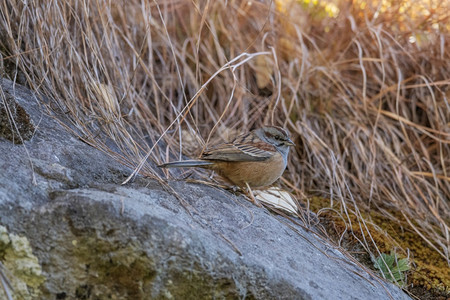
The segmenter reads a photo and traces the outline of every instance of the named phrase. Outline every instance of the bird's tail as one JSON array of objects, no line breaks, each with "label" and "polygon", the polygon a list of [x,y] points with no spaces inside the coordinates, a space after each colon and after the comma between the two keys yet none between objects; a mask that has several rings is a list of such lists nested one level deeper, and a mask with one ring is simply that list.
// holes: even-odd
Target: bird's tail
[{"label": "bird's tail", "polygon": [[213,162],[201,160],[186,160],[184,161],[180,161],[170,162],[159,165],[158,166],[158,167],[163,168],[182,168],[187,167],[185,168],[194,167],[198,167],[209,168],[207,167],[213,165]]}]

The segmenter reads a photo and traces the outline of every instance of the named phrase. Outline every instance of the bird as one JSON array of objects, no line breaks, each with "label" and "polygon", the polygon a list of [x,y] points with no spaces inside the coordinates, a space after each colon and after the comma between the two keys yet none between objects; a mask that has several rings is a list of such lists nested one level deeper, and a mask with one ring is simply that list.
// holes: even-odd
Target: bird
[{"label": "bird", "polygon": [[289,132],[281,127],[273,126],[265,126],[236,137],[233,141],[212,146],[210,150],[203,152],[199,158],[195,160],[174,161],[158,165],[161,168],[187,168],[196,167],[213,170],[230,183],[240,188],[258,188],[269,186],[281,177],[287,165],[288,156],[290,147],[295,145],[290,138]]}]

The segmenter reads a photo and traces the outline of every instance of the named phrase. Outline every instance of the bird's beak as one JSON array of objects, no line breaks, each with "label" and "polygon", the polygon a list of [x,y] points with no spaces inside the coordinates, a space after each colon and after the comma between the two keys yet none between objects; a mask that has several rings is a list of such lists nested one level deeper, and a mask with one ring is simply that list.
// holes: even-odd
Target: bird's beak
[{"label": "bird's beak", "polygon": [[291,146],[295,146],[295,142],[294,144],[291,139],[288,139],[285,143],[286,145]]}]

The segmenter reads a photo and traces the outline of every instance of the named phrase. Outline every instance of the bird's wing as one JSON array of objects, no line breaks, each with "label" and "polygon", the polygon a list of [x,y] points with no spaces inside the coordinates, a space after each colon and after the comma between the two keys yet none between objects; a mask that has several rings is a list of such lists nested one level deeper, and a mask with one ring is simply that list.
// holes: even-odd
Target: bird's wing
[{"label": "bird's wing", "polygon": [[238,143],[234,142],[220,145],[210,150],[203,153],[201,159],[206,160],[233,161],[239,162],[246,161],[261,161],[269,159],[273,155],[273,151],[276,151],[275,147],[266,143],[262,142],[253,143],[252,145],[248,144]]}]

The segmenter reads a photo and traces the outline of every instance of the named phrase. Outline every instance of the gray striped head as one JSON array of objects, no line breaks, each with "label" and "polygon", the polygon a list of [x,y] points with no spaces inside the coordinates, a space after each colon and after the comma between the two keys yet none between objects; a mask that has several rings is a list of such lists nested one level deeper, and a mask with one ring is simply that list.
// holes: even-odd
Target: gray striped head
[{"label": "gray striped head", "polygon": [[290,135],[288,131],[280,127],[274,126],[267,126],[255,130],[254,133],[262,140],[274,146],[283,156],[285,163],[287,162],[287,158],[289,151],[290,146],[294,146],[295,145],[290,138]]}]

